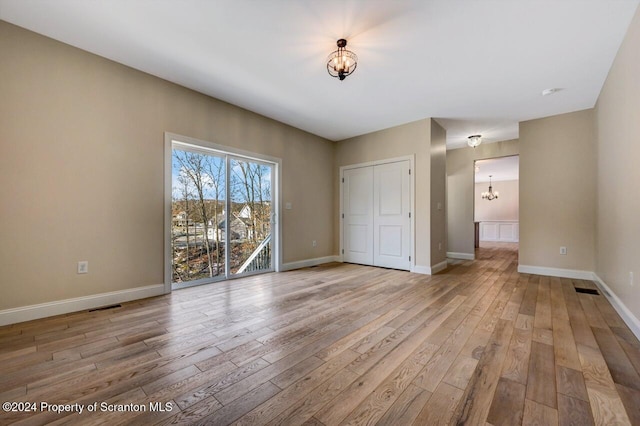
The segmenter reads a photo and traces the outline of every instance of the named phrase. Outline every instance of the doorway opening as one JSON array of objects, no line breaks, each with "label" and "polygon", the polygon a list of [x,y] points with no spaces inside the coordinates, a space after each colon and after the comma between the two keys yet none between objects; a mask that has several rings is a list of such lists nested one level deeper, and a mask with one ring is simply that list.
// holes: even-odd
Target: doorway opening
[{"label": "doorway opening", "polygon": [[485,257],[493,250],[501,248],[517,251],[519,242],[519,155],[476,160],[474,164],[474,195],[475,255],[476,259]]},{"label": "doorway opening", "polygon": [[172,290],[258,273],[270,272],[278,269],[278,252],[277,196],[279,160],[236,150],[201,141],[167,135],[165,159],[167,169],[165,176],[167,207],[165,254],[167,264],[165,268],[165,286],[168,281]]}]

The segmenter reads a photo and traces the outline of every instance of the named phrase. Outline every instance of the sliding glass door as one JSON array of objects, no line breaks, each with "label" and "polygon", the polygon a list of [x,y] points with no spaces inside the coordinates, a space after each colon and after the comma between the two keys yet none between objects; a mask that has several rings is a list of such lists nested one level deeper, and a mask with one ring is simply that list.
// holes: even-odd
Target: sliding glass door
[{"label": "sliding glass door", "polygon": [[172,289],[207,283],[236,276],[273,270],[273,186],[274,164],[210,149],[174,142],[172,146],[171,169],[172,194],[171,207],[171,275]]},{"label": "sliding glass door", "polygon": [[230,202],[229,211],[231,212],[229,225],[230,269],[231,274],[239,274],[258,271],[272,270],[271,242],[272,214],[271,186],[272,165],[234,158],[230,158],[230,175]]}]

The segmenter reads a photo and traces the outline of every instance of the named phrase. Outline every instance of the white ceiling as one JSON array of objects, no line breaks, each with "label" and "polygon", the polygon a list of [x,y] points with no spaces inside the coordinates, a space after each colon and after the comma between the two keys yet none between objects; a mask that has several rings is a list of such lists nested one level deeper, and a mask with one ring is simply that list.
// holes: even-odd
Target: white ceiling
[{"label": "white ceiling", "polygon": [[483,160],[478,160],[474,163],[478,170],[475,174],[475,183],[489,182],[489,176],[492,175],[491,181],[498,181],[519,180],[519,156],[515,155],[515,156],[502,157]]},{"label": "white ceiling", "polygon": [[[482,133],[484,144],[518,137],[518,122],[593,107],[618,49],[640,0],[288,0],[0,0],[1,19],[286,123],[334,141],[433,116],[447,129],[447,147],[463,147],[469,134]],[[325,57],[335,49],[335,40],[347,37],[349,47],[360,57],[356,72],[342,82],[327,75]],[[558,94],[542,97],[542,89],[563,88]]]}]

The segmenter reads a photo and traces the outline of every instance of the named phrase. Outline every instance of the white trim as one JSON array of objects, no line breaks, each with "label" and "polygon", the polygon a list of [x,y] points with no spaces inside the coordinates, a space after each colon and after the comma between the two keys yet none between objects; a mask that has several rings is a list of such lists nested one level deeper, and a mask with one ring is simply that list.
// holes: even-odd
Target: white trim
[{"label": "white trim", "polygon": [[174,135],[165,132],[164,161],[164,249],[164,293],[168,295],[171,291],[172,278],[171,257],[171,238],[172,216],[172,143]]},{"label": "white trim", "polygon": [[640,321],[626,306],[618,297],[594,271],[592,277],[593,281],[598,285],[611,304],[634,334],[640,340]]},{"label": "white trim", "polygon": [[411,270],[410,272],[420,274],[427,275],[431,275],[431,267],[428,266],[414,265]]},{"label": "white trim", "polygon": [[468,260],[475,260],[475,255],[476,254],[470,253],[469,253],[447,252],[446,254],[447,258],[453,259]]},{"label": "white trim", "polygon": [[274,238],[275,250],[273,250],[274,256],[274,261],[272,265],[276,273],[282,271],[283,255],[283,227],[280,219],[283,208],[282,204],[283,200],[282,196],[283,192],[282,183],[282,160],[276,157],[275,166],[275,172],[272,178],[274,180],[273,184],[276,190],[272,191],[273,205],[273,216],[272,227],[275,227],[276,233]]},{"label": "white trim", "polygon": [[433,275],[447,268],[448,264],[447,260],[445,260],[441,262],[436,264],[437,265],[432,265],[431,270]]},{"label": "white trim", "polygon": [[518,265],[518,272],[531,274],[566,278],[588,280],[593,280],[593,273],[590,271],[566,269],[546,267],[533,266],[525,265]]},{"label": "white trim", "polygon": [[286,271],[308,267],[333,262],[340,262],[340,256],[324,256],[326,257],[313,258],[304,260],[285,263],[282,264],[281,271]]},{"label": "white trim", "polygon": [[447,268],[448,263],[446,260],[436,264],[432,266],[426,266],[414,265],[410,272],[416,273],[420,274],[431,275],[435,274]]},{"label": "white trim", "polygon": [[340,171],[341,177],[343,169],[350,169],[367,167],[385,164],[400,162],[408,160],[413,160],[416,156],[413,154],[409,155],[372,161],[342,166],[340,167]]},{"label": "white trim", "polygon": [[164,294],[165,286],[164,284],[153,285],[86,296],[34,305],[8,309],[0,311],[0,326],[64,314],[120,303],[162,295]]}]

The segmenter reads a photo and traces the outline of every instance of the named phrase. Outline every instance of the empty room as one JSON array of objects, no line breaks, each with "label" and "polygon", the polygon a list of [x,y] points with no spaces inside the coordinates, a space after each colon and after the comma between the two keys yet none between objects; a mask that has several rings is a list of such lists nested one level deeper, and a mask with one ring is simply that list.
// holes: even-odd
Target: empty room
[{"label": "empty room", "polygon": [[0,0],[0,424],[398,425],[640,425],[640,166],[640,0],[423,0],[208,0]]}]

